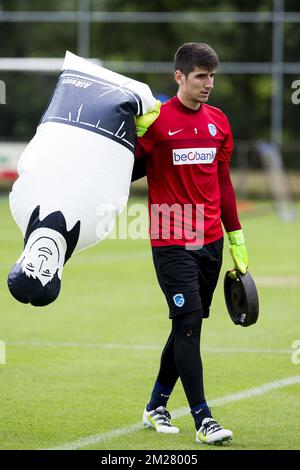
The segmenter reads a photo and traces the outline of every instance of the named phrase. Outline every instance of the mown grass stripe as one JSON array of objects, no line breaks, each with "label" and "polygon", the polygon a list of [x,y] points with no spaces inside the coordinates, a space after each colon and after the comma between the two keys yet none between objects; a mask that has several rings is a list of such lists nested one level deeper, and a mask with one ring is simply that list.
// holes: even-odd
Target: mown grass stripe
[{"label": "mown grass stripe", "polygon": [[[135,344],[113,343],[91,343],[69,342],[53,342],[45,341],[47,342],[31,341],[18,341],[14,342],[6,342],[6,346],[21,347],[41,347],[39,348],[50,347],[75,348],[92,349],[109,349],[132,350],[160,350],[163,346],[160,344]],[[240,348],[218,347],[203,347],[201,351],[212,353],[248,353],[271,354],[292,354],[292,349],[286,348]]]},{"label": "mown grass stripe", "polygon": [[[257,396],[262,395],[271,391],[291,385],[300,383],[300,375],[292,376],[272,382],[267,383],[253,388],[231,394],[208,401],[211,406],[221,406],[225,404],[239,401]],[[102,442],[116,438],[120,436],[127,435],[138,431],[142,429],[142,423],[131,424],[131,425],[106,432],[81,438],[75,441],[63,444],[47,449],[48,450],[74,450],[98,444]],[[186,407],[175,410],[171,412],[173,418],[178,419],[189,414],[190,409]]]}]

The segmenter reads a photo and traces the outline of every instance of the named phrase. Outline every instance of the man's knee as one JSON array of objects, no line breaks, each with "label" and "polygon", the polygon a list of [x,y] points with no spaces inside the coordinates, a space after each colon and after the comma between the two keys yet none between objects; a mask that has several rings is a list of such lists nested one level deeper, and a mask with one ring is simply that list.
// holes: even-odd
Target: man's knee
[{"label": "man's knee", "polygon": [[201,331],[202,321],[202,313],[198,310],[199,311],[188,312],[184,314],[177,316],[173,320],[173,327],[175,331],[175,335],[179,335],[178,334],[187,338],[199,337]]}]

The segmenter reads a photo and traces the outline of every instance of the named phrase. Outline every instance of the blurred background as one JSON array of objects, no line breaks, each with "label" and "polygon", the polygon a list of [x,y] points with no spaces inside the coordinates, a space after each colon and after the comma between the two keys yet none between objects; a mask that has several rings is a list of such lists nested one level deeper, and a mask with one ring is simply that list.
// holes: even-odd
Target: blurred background
[{"label": "blurred background", "polygon": [[[16,175],[16,163],[24,146],[33,135],[57,80],[66,49],[81,56],[94,59],[105,67],[149,84],[154,94],[163,101],[176,94],[176,85],[172,77],[173,55],[183,42],[207,42],[218,52],[221,63],[210,104],[221,108],[229,117],[235,140],[235,149],[232,162],[235,187],[240,198],[270,198],[283,207],[276,208],[284,219],[293,219],[292,200],[300,197],[299,121],[300,73],[300,6],[298,0],[262,0],[256,3],[249,0],[191,0],[183,2],[179,0],[78,0],[0,0],[0,79],[5,85],[5,105],[0,105],[0,187],[9,188]],[[144,188],[144,182],[140,182],[133,188]]]}]

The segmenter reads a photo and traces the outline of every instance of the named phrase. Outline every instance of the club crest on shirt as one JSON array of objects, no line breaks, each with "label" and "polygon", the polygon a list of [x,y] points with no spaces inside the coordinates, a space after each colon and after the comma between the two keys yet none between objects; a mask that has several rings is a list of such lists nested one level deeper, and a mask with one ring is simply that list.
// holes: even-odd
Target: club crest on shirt
[{"label": "club crest on shirt", "polygon": [[180,293],[173,296],[173,298],[174,302],[177,307],[182,307],[184,305],[185,301],[183,294]]},{"label": "club crest on shirt", "polygon": [[210,133],[213,137],[217,134],[217,130],[215,125],[211,123],[208,124],[208,129]]}]

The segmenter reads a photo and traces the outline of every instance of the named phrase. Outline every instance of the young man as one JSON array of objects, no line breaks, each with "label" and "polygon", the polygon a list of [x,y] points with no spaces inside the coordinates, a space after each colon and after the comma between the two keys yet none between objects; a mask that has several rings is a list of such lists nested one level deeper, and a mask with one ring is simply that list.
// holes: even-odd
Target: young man
[{"label": "young man", "polygon": [[[237,212],[235,195],[230,178],[229,166],[233,145],[232,135],[227,118],[219,109],[206,104],[213,87],[215,71],[219,63],[216,53],[210,46],[202,43],[187,43],[180,47],[175,55],[175,80],[178,85],[178,93],[161,107],[159,116],[154,113],[147,118],[143,117],[137,122],[138,135],[146,134],[138,139],[136,158],[145,157],[149,194],[150,230],[153,258],[158,280],[167,301],[172,322],[172,329],[162,353],[160,367],[149,402],[144,411],[143,424],[163,433],[176,433],[180,430],[172,424],[166,408],[167,402],[178,378],[180,378],[195,422],[197,443],[217,444],[232,439],[232,431],[222,428],[212,416],[204,394],[202,365],[200,351],[200,338],[202,319],[207,318],[222,263],[223,237],[221,220],[229,237],[230,249],[236,268],[245,274],[247,267],[247,252]],[[166,221],[170,227],[166,231]]]}]

